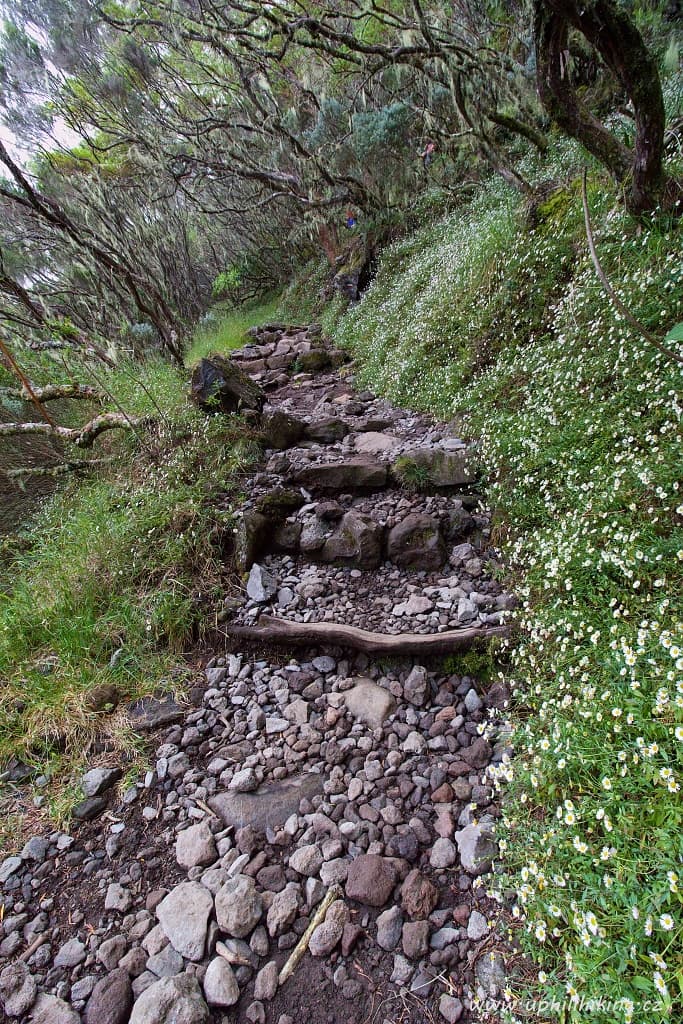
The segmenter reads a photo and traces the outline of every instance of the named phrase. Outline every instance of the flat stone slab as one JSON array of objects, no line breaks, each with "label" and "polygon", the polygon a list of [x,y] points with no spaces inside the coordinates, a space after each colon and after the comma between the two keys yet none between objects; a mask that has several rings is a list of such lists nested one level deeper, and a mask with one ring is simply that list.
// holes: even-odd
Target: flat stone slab
[{"label": "flat stone slab", "polygon": [[380,432],[369,431],[357,436],[354,440],[354,446],[356,451],[360,453],[374,455],[393,450],[401,441],[395,436]]},{"label": "flat stone slab", "polygon": [[127,713],[131,726],[137,731],[151,731],[162,726],[175,723],[182,720],[186,710],[178,704],[170,694],[159,698],[153,697],[145,697],[128,705]]},{"label": "flat stone slab", "polygon": [[250,825],[261,832],[268,826],[275,828],[281,825],[293,814],[298,812],[299,804],[302,799],[310,799],[323,791],[324,775],[316,773],[306,773],[262,786],[258,790],[248,793],[241,793],[230,791],[219,793],[208,801],[211,808],[227,826],[238,828]]},{"label": "flat stone slab", "polygon": [[288,479],[289,482],[316,492],[343,491],[347,489],[354,491],[380,489],[386,486],[388,477],[387,465],[374,461],[370,456],[358,456],[354,458],[332,463],[311,464],[297,468]]}]

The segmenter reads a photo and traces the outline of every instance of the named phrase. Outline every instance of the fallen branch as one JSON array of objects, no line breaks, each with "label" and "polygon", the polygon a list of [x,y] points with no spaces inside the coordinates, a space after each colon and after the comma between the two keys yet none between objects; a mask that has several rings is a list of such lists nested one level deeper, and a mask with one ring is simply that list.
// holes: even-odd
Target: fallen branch
[{"label": "fallen branch", "polygon": [[228,625],[228,635],[237,638],[275,644],[282,643],[306,646],[318,646],[333,645],[350,648],[370,654],[406,654],[410,653],[443,654],[471,648],[477,641],[508,635],[508,626],[476,627],[430,634],[388,634],[372,632],[344,624],[329,622],[295,622],[263,614],[257,625]]},{"label": "fallen branch", "polygon": [[322,902],[317,909],[304,933],[280,972],[277,983],[281,986],[288,980],[306,951],[311,936],[316,927],[322,922],[328,909],[334,901],[342,897],[342,890],[338,884],[334,884],[330,889]]},{"label": "fallen branch", "polygon": [[57,477],[72,472],[86,472],[103,465],[116,461],[114,457],[100,459],[76,460],[57,464],[53,466],[33,467],[24,467],[3,471],[3,475],[9,479],[23,479],[29,477]]},{"label": "fallen branch", "polygon": [[606,293],[614,306],[640,335],[667,357],[683,364],[683,357],[667,347],[658,337],[650,332],[631,312],[622,301],[612,287],[600,263],[596,248],[592,231],[587,195],[587,170],[584,169],[582,181],[582,197],[585,225],[590,254],[597,275]]},{"label": "fallen branch", "polygon": [[101,402],[104,397],[100,391],[91,387],[74,383],[63,385],[49,385],[41,388],[31,385],[30,393],[25,385],[21,390],[8,389],[5,393],[9,396],[21,400],[32,400],[32,396],[37,398],[40,403],[62,399],[80,399]]},{"label": "fallen branch", "polygon": [[135,429],[150,421],[141,418],[133,419],[121,413],[106,413],[95,418],[80,428],[69,428],[57,425],[53,426],[47,423],[0,423],[0,436],[6,436],[28,434],[40,434],[56,438],[83,448],[91,447],[97,437],[105,431],[112,429]]},{"label": "fallen branch", "polygon": [[20,381],[29,401],[33,403],[46,423],[54,427],[55,423],[47,411],[43,407],[38,397],[35,393],[28,379],[1,338],[0,341],[0,350],[11,370]]}]

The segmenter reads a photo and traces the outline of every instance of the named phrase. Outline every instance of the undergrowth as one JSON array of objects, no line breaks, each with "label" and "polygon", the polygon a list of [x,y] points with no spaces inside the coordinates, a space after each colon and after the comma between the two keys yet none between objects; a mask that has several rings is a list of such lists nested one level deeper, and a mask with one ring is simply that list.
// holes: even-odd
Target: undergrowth
[{"label": "undergrowth", "polygon": [[[680,365],[668,360],[623,322],[607,301],[588,258],[574,153],[565,145],[553,168],[557,186],[532,210],[502,186],[489,186],[465,209],[393,246],[384,253],[377,279],[363,300],[338,321],[335,338],[358,356],[361,382],[399,402],[457,420],[465,437],[477,438],[490,473],[488,492],[514,586],[522,601],[518,639],[507,643],[513,689],[516,757],[493,773],[506,796],[499,834],[503,868],[492,889],[539,973],[531,994],[556,1004],[555,1020],[589,1019],[603,1022],[671,1020],[683,992],[682,860],[683,662],[683,498],[680,491],[682,375]],[[626,216],[609,183],[593,173],[589,193],[598,249],[608,275],[622,298],[649,330],[661,336],[683,319],[680,231],[666,231],[656,222],[641,228]],[[507,1014],[515,1018],[515,998],[530,992],[512,978]]]},{"label": "undergrowth", "polygon": [[[72,784],[93,742],[135,758],[140,744],[115,706],[156,691],[178,691],[186,680],[182,656],[200,636],[219,600],[233,529],[232,504],[239,504],[238,475],[255,458],[256,446],[240,417],[208,416],[188,403],[189,375],[160,360],[97,371],[99,384],[107,394],[103,408],[118,408],[150,422],[134,433],[106,434],[98,439],[92,457],[106,460],[92,477],[71,480],[0,552],[0,766],[16,758],[53,778],[47,804],[61,818],[79,794]],[[221,320],[213,338],[205,324],[190,353],[232,347],[250,325],[272,317],[273,307],[258,307]]]}]

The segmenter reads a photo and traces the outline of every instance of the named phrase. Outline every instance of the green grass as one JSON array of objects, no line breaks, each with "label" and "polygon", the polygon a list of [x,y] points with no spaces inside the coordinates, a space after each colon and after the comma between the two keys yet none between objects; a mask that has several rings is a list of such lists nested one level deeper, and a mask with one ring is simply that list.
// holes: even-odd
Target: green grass
[{"label": "green grass", "polygon": [[[489,473],[488,495],[495,512],[495,543],[504,547],[513,586],[522,600],[519,637],[505,646],[513,690],[516,757],[493,773],[506,798],[501,828],[502,873],[491,886],[505,921],[516,922],[516,936],[540,973],[529,994],[562,1003],[567,1021],[583,1019],[577,1000],[609,996],[611,1007],[591,1013],[591,1021],[666,1021],[683,993],[683,806],[683,499],[680,492],[682,371],[619,320],[605,297],[587,255],[574,154],[566,144],[551,169],[567,183],[531,217],[522,202],[500,185],[489,186],[466,208],[387,250],[376,281],[362,301],[337,321],[336,340],[352,349],[360,361],[360,382],[403,403],[458,420],[465,437],[478,438]],[[642,231],[625,216],[608,181],[591,175],[590,198],[598,249],[609,277],[628,307],[660,337],[683,318],[680,231],[665,232],[655,224]]]},{"label": "green grass", "polygon": [[191,367],[201,359],[213,352],[222,353],[229,352],[242,346],[247,339],[246,333],[249,328],[279,318],[280,298],[276,296],[259,304],[224,310],[219,304],[201,321],[192,338],[185,356],[185,364]]},{"label": "green grass", "polygon": [[185,674],[183,658],[210,622],[223,590],[225,552],[229,549],[233,520],[229,502],[239,473],[255,455],[255,446],[239,417],[207,416],[188,403],[188,377],[162,361],[100,372],[100,382],[128,414],[154,418],[137,439],[133,434],[102,435],[94,452],[112,460],[95,478],[73,481],[47,504],[18,543],[10,546],[0,574],[0,764],[13,755],[55,774],[50,800],[60,815],[73,797],[69,785],[95,735],[135,757],[139,745],[118,716],[89,710],[89,697],[103,686],[115,686],[120,702],[160,689],[173,690],[183,685]]}]

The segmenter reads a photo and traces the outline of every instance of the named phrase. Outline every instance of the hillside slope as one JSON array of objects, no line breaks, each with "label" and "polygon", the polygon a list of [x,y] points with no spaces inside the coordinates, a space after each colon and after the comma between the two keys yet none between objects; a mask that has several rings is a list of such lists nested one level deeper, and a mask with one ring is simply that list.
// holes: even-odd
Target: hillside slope
[{"label": "hillside slope", "polygon": [[[489,187],[474,202],[386,251],[371,290],[335,324],[336,341],[350,348],[362,365],[362,383],[395,400],[457,419],[466,435],[479,439],[497,524],[497,538],[523,600],[519,638],[510,644],[505,672],[514,683],[517,757],[500,772],[508,795],[504,842],[508,847],[498,895],[513,887],[518,897],[505,911],[522,922],[523,943],[538,963],[543,996],[576,1003],[609,995],[610,1005],[596,1012],[595,1020],[666,1019],[683,986],[679,878],[681,874],[681,763],[683,752],[683,500],[680,489],[681,364],[668,360],[626,325],[611,307],[591,266],[585,236],[578,179],[530,209],[499,186]],[[649,330],[661,337],[683,318],[680,232],[638,227],[625,216],[609,184],[594,177],[588,192],[600,258],[619,295]]]}]

